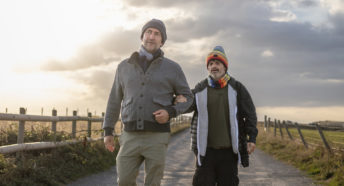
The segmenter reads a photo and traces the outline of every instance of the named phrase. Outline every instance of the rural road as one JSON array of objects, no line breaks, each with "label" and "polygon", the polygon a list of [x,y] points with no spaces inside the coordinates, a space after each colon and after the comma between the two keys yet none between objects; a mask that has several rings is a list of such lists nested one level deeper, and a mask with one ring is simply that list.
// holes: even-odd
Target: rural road
[{"label": "rural road", "polygon": [[[301,186],[314,185],[311,179],[304,176],[304,174],[295,168],[282,162],[276,160],[258,149],[250,157],[250,168],[239,168],[239,173],[240,185],[245,186]],[[166,159],[166,164],[162,186],[191,186],[193,173],[194,173],[194,165],[195,161],[193,153],[189,150],[190,144],[190,137],[189,130],[185,130],[171,137],[171,138],[168,150],[168,155]],[[68,184],[68,186],[111,186],[116,185],[116,168],[115,166],[107,171],[92,175],[78,180],[72,183]],[[140,173],[137,179],[138,186],[143,186],[143,167],[141,167]]]}]

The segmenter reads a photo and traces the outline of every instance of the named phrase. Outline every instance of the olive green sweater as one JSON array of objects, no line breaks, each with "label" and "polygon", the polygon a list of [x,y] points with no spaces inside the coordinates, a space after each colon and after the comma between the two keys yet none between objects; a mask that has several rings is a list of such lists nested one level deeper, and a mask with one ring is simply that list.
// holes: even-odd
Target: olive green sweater
[{"label": "olive green sweater", "polygon": [[208,147],[219,148],[230,147],[231,143],[229,135],[229,116],[228,93],[228,88],[226,87],[219,89],[208,87],[208,102],[207,102],[209,122],[208,139]]}]

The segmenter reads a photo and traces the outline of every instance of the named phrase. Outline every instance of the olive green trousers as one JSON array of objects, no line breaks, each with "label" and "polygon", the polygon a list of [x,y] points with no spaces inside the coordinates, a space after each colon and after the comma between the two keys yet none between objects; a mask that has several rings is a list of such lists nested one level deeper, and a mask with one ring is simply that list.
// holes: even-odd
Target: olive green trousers
[{"label": "olive green trousers", "polygon": [[161,180],[163,178],[163,174],[168,143],[170,138],[170,133],[166,132],[127,132],[123,131],[122,135],[120,137],[120,149],[116,159],[117,167],[117,181],[119,186],[136,186],[136,179],[138,175],[140,166],[144,162],[145,177],[144,180],[145,186],[160,186]]}]

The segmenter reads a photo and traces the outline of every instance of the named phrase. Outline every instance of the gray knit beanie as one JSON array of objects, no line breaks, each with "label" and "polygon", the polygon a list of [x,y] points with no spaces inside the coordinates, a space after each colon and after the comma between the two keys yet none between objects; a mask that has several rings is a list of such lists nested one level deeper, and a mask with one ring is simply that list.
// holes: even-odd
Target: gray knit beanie
[{"label": "gray knit beanie", "polygon": [[151,27],[151,28],[155,28],[159,30],[161,34],[162,38],[162,44],[164,44],[167,38],[166,29],[165,25],[164,24],[161,20],[155,19],[153,19],[149,21],[142,27],[141,40],[143,37],[143,33],[144,35],[145,30]]}]

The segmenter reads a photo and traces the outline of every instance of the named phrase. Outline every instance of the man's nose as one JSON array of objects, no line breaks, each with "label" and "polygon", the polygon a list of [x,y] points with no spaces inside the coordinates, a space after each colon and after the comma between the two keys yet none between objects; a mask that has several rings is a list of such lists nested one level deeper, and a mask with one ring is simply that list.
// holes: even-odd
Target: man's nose
[{"label": "man's nose", "polygon": [[155,37],[153,33],[149,34],[149,39],[154,39]]}]

